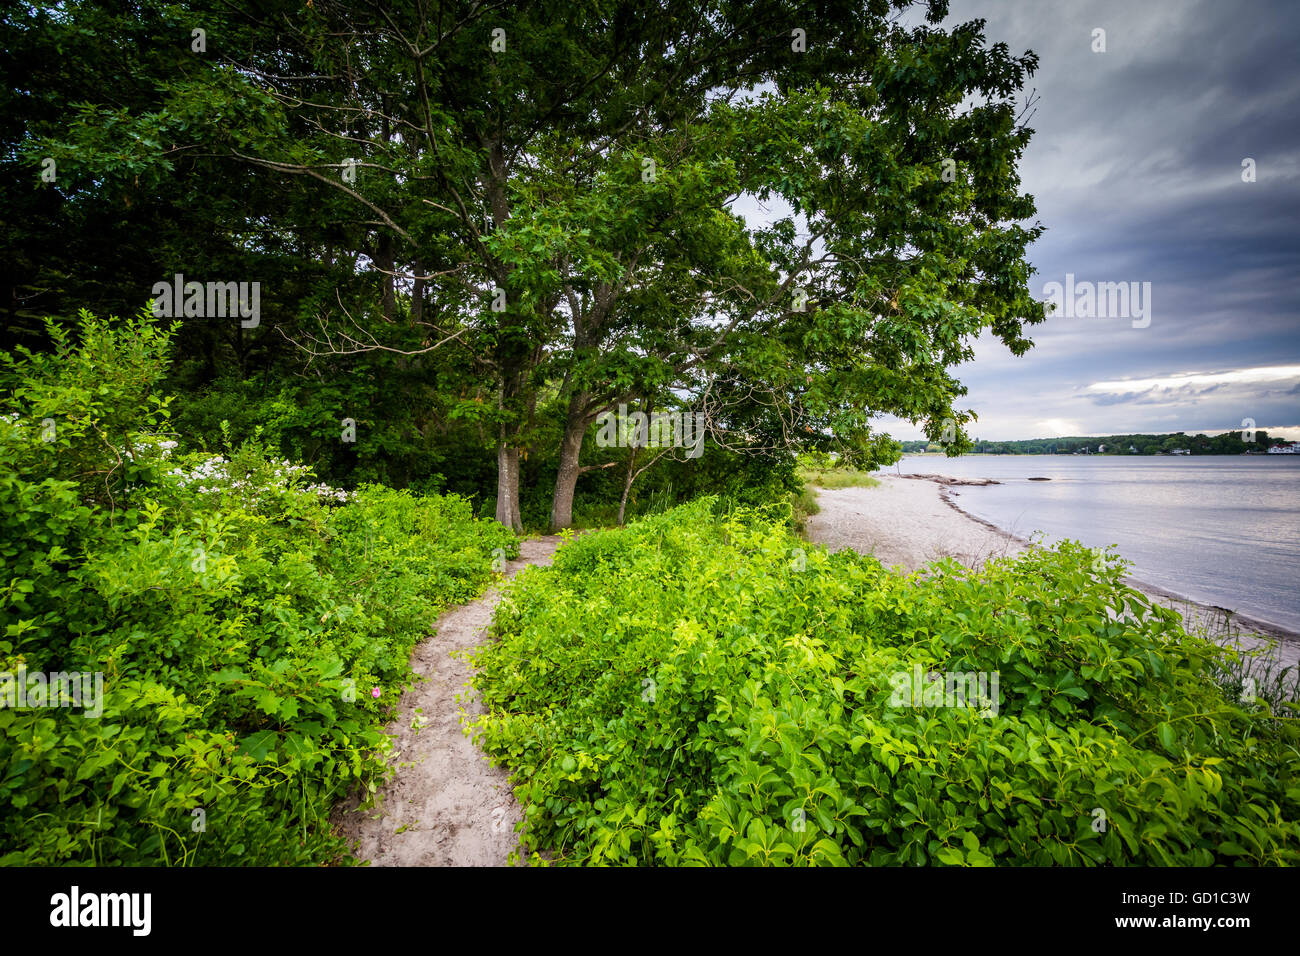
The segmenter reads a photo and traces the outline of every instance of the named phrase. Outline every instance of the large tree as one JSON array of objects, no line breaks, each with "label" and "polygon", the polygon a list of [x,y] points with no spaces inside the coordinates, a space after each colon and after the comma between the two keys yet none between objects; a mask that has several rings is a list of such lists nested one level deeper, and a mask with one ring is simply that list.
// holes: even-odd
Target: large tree
[{"label": "large tree", "polygon": [[[775,90],[726,90],[702,113],[668,131],[647,130],[639,152],[656,160],[655,182],[631,182],[617,156],[590,173],[584,192],[602,197],[611,178],[620,186],[604,206],[613,225],[600,224],[601,247],[624,250],[613,276],[594,286],[594,308],[571,307],[573,333],[564,374],[570,400],[551,523],[567,525],[582,442],[595,416],[616,404],[669,386],[693,395],[718,443],[740,449],[771,451],[828,446],[862,465],[888,460],[895,447],[872,429],[870,420],[884,412],[925,423],[933,437],[963,448],[970,414],[952,407],[964,390],[948,370],[971,356],[970,341],[989,327],[1018,355],[1028,348],[1022,325],[1042,320],[1041,308],[1029,295],[1025,247],[1040,231],[1020,224],[1034,212],[1031,198],[1019,194],[1015,164],[1030,135],[1016,120],[1014,97],[1035,62],[1032,55],[1012,59],[1003,46],[986,47],[977,22],[950,32],[888,20],[864,15],[851,57],[839,50],[770,70]],[[726,210],[741,195],[783,200],[795,213],[762,228],[749,228]]]},{"label": "large tree", "polygon": [[[566,415],[550,522],[568,525],[585,437],[597,415],[622,401],[667,390],[708,402],[722,442],[764,448],[830,444],[869,462],[882,446],[870,420],[884,411],[922,422],[938,437],[947,419],[960,426],[969,416],[952,406],[962,390],[947,369],[969,356],[969,339],[989,326],[1017,353],[1028,347],[1021,327],[1043,315],[1027,291],[1030,198],[1019,195],[1015,164],[1029,133],[1016,124],[1014,100],[1035,60],[984,43],[980,23],[940,31],[947,4],[932,1],[907,23],[907,2],[463,3],[270,2],[254,4],[143,4],[185,44],[193,28],[205,28],[209,46],[157,84],[158,98],[146,108],[122,109],[108,92],[37,146],[77,161],[90,177],[174,175],[181,159],[195,154],[230,167],[225,182],[257,204],[248,214],[308,250],[382,277],[378,308],[368,311],[320,302],[318,332],[293,329],[298,343],[342,357],[376,349],[411,357],[451,348],[495,395],[491,414],[470,393],[457,413],[477,415],[497,433],[497,518],[519,529],[519,466],[539,397],[558,384]],[[783,199],[795,213],[772,224],[747,224],[729,211],[740,195]],[[261,203],[258,190],[237,185],[252,172],[294,198]],[[402,322],[395,321],[399,292],[410,302]]]}]

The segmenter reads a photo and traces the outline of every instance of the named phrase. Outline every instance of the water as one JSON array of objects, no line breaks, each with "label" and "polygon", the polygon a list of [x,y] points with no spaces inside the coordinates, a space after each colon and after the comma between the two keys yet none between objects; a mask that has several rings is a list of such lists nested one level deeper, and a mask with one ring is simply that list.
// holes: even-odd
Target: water
[{"label": "water", "polygon": [[[1134,577],[1199,602],[1225,607],[1300,632],[1300,456],[1229,456],[1149,457],[1091,456],[977,456],[950,459],[934,456],[910,456],[884,472],[928,473],[996,479],[1004,484],[955,488],[961,508],[1023,538],[1041,530],[1049,541],[1071,538],[1091,547],[1118,545],[1119,553],[1134,564]],[[1048,477],[1051,481],[1028,481],[1029,477]]]}]

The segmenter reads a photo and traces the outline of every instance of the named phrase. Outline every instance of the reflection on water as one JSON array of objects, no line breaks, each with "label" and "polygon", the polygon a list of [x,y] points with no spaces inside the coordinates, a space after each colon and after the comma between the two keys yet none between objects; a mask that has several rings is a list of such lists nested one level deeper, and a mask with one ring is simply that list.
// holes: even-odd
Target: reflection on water
[{"label": "reflection on water", "polygon": [[[1222,606],[1300,631],[1300,456],[1259,456],[1125,457],[1113,456],[978,456],[951,459],[935,456],[910,456],[885,472],[930,473],[996,479],[1003,484],[958,488],[957,502],[965,510],[1024,537],[1041,530],[1050,541],[1070,537],[1094,548],[1117,544],[1121,554],[1133,563],[1135,577],[1199,601]],[[1050,481],[1028,481],[1032,477],[1047,477]]]}]

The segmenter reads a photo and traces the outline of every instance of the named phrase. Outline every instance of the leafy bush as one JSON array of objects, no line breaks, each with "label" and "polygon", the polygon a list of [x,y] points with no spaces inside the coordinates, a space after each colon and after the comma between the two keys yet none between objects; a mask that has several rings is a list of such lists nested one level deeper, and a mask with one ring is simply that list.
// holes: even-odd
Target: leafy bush
[{"label": "leafy bush", "polygon": [[5,355],[5,423],[0,430],[0,673],[102,673],[102,710],[0,706],[0,864],[290,864],[336,860],[342,847],[327,823],[332,804],[349,789],[374,790],[388,742],[381,730],[409,677],[408,655],[445,605],[472,597],[491,580],[494,555],[517,553],[517,541],[500,525],[475,520],[469,501],[364,486],[346,498],[313,480],[308,469],[268,457],[257,443],[245,443],[228,457],[175,457],[166,431],[168,401],[148,394],[165,369],[168,334],[143,317],[123,324],[83,315],[79,330],[51,329],[60,345],[54,356]]},{"label": "leafy bush", "polygon": [[[224,376],[200,385],[181,375],[169,379],[179,396],[174,419],[187,450],[217,452],[231,444],[258,438],[278,456],[307,463],[330,484],[349,489],[368,482],[423,491],[477,494],[494,482],[495,453],[474,424],[456,420],[448,404],[455,400],[449,384],[437,392],[414,372],[404,372],[389,361],[371,357],[318,376],[300,378],[258,373],[246,377]],[[354,421],[355,441],[341,441],[344,418]]]},{"label": "leafy bush", "polygon": [[[659,512],[709,494],[736,506],[759,506],[799,491],[801,483],[790,455],[763,455],[738,453],[706,439],[698,458],[664,456],[635,481],[629,496],[625,519]],[[574,526],[584,528],[615,526],[631,448],[601,448],[594,439],[595,425],[583,449],[583,464],[601,464],[617,460],[617,467],[600,468],[583,475],[578,481],[574,506]],[[554,465],[535,467],[531,458],[525,471],[525,483],[537,481],[537,503],[531,514],[538,520],[530,521],[530,511],[525,507],[525,527],[546,528],[554,479]],[[646,449],[638,449],[637,468],[649,459]]]},{"label": "leafy bush", "polygon": [[[808,548],[785,531],[785,513],[741,510],[722,516],[707,499],[611,532],[582,535],[560,550],[552,567],[524,570],[497,611],[495,641],[478,653],[475,683],[489,710],[473,726],[482,746],[512,771],[525,812],[524,840],[559,863],[756,864],[1286,864],[1300,861],[1300,758],[1295,717],[1229,700],[1210,675],[1224,651],[1184,633],[1176,616],[1123,585],[1124,564],[1071,543],[992,563],[976,573],[948,560],[904,579],[871,558]],[[932,672],[988,676],[990,694],[931,699],[923,676]],[[901,681],[925,696],[898,696]]]}]

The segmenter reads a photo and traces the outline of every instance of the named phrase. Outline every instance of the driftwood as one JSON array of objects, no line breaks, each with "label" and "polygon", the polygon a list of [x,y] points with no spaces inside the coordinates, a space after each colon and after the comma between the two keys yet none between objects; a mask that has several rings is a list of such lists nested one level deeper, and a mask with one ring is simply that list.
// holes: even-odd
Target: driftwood
[{"label": "driftwood", "polygon": [[930,480],[943,485],[961,485],[982,486],[1000,484],[997,480],[982,478],[957,478],[935,474],[905,474],[900,477],[912,479]]}]

